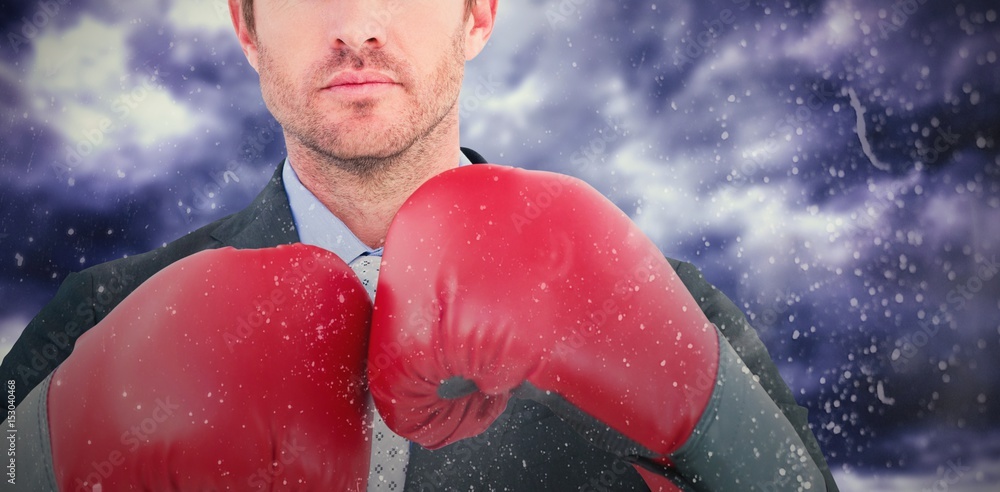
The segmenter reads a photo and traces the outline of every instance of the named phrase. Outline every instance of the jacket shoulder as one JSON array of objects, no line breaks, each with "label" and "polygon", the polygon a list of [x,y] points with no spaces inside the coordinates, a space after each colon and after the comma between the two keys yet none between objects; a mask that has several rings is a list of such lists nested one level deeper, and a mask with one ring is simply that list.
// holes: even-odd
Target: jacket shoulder
[{"label": "jacket shoulder", "polygon": [[215,249],[224,245],[212,236],[212,232],[232,216],[227,216],[202,227],[158,248],[138,255],[128,256],[94,266],[81,271],[78,275],[89,277],[94,291],[98,293],[117,281],[129,287],[122,290],[124,294],[103,306],[95,306],[99,318],[102,318],[122,300],[129,293],[154,274],[178,260],[207,249]]}]

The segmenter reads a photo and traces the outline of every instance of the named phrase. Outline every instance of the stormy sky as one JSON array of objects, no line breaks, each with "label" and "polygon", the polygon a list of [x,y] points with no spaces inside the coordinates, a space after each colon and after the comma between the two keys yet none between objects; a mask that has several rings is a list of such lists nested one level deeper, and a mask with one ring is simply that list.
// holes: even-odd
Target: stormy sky
[{"label": "stormy sky", "polygon": [[[747,0],[688,1],[500,0],[499,22],[485,52],[468,65],[461,103],[462,143],[497,163],[562,172],[584,178],[625,210],[668,256],[693,262],[747,313],[809,417],[843,490],[995,490],[1000,480],[1000,208],[1000,64],[1000,6],[991,1],[949,2],[943,0],[754,2]],[[45,2],[0,0],[0,305],[0,351],[5,352],[67,274],[111,259],[147,251],[249,204],[284,155],[283,138],[261,100],[256,73],[246,64],[231,28],[224,0],[82,0]]]}]

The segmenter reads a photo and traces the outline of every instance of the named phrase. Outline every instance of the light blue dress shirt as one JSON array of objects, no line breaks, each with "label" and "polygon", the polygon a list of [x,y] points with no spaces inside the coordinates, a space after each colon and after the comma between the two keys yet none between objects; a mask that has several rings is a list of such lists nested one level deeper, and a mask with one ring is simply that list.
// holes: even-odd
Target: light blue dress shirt
[{"label": "light blue dress shirt", "polygon": [[[318,198],[304,186],[291,165],[290,160],[286,158],[282,172],[283,181],[296,229],[301,243],[323,248],[337,255],[348,265],[352,264],[357,258],[368,255],[381,257],[383,248],[371,249],[360,240],[341,220],[322,204]],[[376,418],[373,423],[376,435],[381,432],[396,437],[383,443],[381,439],[373,443],[368,492],[386,490],[394,483],[398,484],[405,483],[405,467],[411,453],[403,453],[402,463],[394,463],[401,458],[392,458],[391,449],[408,446],[408,441],[392,433],[381,418]],[[467,157],[460,151],[459,166],[471,164]],[[389,467],[390,471],[376,472],[376,465]],[[379,453],[389,453],[390,458],[379,458]],[[397,469],[391,468],[394,464],[402,467]],[[368,295],[373,296],[371,289]]]},{"label": "light blue dress shirt", "polygon": [[[303,185],[290,164],[290,160],[286,158],[282,173],[282,178],[296,228],[301,243],[323,248],[339,256],[345,263],[349,264],[359,257],[366,255],[382,256],[382,247],[373,250],[363,243],[343,222],[321,203],[319,199]],[[470,160],[460,151],[459,166],[471,164]]]}]

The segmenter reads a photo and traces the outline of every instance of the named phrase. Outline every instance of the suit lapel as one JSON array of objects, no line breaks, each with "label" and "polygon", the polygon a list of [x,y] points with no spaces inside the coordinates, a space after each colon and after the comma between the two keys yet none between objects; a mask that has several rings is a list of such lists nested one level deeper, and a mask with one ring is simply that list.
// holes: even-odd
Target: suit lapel
[{"label": "suit lapel", "polygon": [[270,247],[298,242],[299,238],[295,228],[287,195],[285,191],[282,176],[284,161],[277,168],[266,186],[250,205],[225,221],[211,233],[212,237],[219,241],[224,245],[244,249]]},{"label": "suit lapel", "polygon": [[460,149],[470,161],[470,162],[474,164],[478,164],[487,163],[487,161],[482,155],[475,151],[469,148],[461,147]]}]

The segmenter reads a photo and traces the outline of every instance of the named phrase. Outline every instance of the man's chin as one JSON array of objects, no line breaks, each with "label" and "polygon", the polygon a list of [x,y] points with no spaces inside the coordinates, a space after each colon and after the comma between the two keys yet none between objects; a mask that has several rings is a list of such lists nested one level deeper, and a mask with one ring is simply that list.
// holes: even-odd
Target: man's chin
[{"label": "man's chin", "polygon": [[375,130],[358,132],[351,130],[337,135],[336,140],[328,146],[329,154],[340,160],[377,159],[387,159],[397,156],[405,150],[409,143],[392,138],[388,132]]},{"label": "man's chin", "polygon": [[408,147],[410,142],[387,141],[385,134],[371,134],[367,133],[359,135],[350,133],[338,135],[336,142],[321,142],[318,150],[333,160],[350,168],[357,166],[364,168],[377,167],[379,162],[387,161],[402,155]]}]

